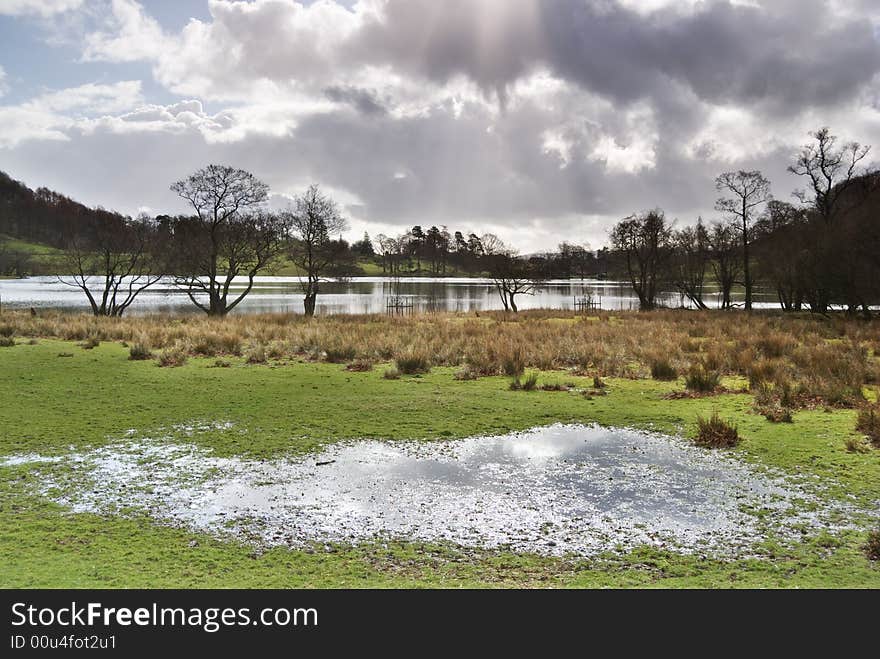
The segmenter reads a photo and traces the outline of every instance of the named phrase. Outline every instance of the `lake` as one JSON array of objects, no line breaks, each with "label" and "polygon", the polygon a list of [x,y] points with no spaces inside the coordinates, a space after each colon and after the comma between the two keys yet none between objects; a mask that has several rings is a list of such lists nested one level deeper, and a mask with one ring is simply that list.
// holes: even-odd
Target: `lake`
[{"label": "lake", "polygon": [[[321,315],[385,313],[390,299],[397,295],[411,303],[416,311],[439,311],[466,312],[503,309],[502,304],[491,280],[470,278],[411,278],[357,277],[346,281],[323,283],[317,303],[317,313]],[[517,296],[517,304],[520,309],[573,309],[575,299],[589,295],[603,310],[625,310],[638,309],[638,300],[627,282],[591,280],[556,280],[546,282],[536,294]],[[53,277],[34,277],[20,280],[0,280],[0,302],[4,308],[50,308],[68,311],[88,311],[88,304],[84,295],[79,289],[65,285]],[[237,313],[304,313],[302,296],[298,277],[258,277],[253,291],[237,309]],[[134,314],[157,313],[193,313],[197,311],[184,292],[175,287],[169,278],[141,294],[127,313]],[[661,294],[661,302],[669,307],[690,306],[676,291]],[[758,306],[777,307],[775,296],[758,294]],[[720,295],[711,291],[705,298],[711,308],[719,305]],[[234,282],[234,291],[240,292],[247,282],[241,278]]]}]

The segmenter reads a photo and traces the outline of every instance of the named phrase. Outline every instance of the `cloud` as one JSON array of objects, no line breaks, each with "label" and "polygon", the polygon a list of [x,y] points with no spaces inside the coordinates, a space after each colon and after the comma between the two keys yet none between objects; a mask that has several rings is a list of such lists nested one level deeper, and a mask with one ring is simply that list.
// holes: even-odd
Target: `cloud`
[{"label": "cloud", "polygon": [[[40,176],[50,162],[60,189],[133,213],[138,206],[173,209],[177,201],[166,192],[169,182],[210,161],[228,162],[251,169],[283,197],[318,181],[344,200],[358,230],[383,231],[418,223],[484,230],[547,248],[564,237],[602,244],[610,222],[634,211],[659,206],[686,222],[713,211],[715,175],[728,168],[763,168],[783,199],[796,183],[785,172],[786,164],[811,129],[828,123],[845,137],[880,144],[880,45],[873,2],[832,0],[455,0],[380,0],[295,2],[291,0],[209,0],[210,16],[173,31],[150,15],[148,3],[114,0],[108,12],[80,38],[83,61],[117,63],[124,72],[134,62],[145,62],[164,94],[158,103],[133,82],[97,83],[39,95],[27,103],[0,108],[0,149],[19,177]],[[141,179],[135,188],[128,178],[130,172]],[[94,169],[75,166],[79,157]]]},{"label": "cloud", "polygon": [[55,14],[79,8],[83,4],[83,0],[4,0],[0,5],[0,15],[22,16],[23,15],[37,15],[45,17]]},{"label": "cloud", "polygon": [[867,84],[880,69],[880,46],[865,11],[841,10],[825,0],[779,0],[752,3],[669,1],[648,3],[568,0],[362,0],[350,8],[330,0],[305,5],[289,0],[256,0],[250,3],[211,0],[211,22],[192,20],[178,35],[166,35],[134,0],[114,0],[112,29],[88,35],[84,55],[87,59],[115,61],[153,60],[158,81],[179,93],[223,100],[247,99],[255,85],[304,88],[359,87],[371,67],[442,86],[462,75],[484,92],[504,102],[512,85],[541,69],[618,102],[631,102],[660,95],[671,80],[689,88],[699,99],[716,103],[760,103],[782,108],[795,104],[834,104]]},{"label": "cloud", "polygon": [[130,109],[142,101],[141,82],[136,80],[118,82],[110,84],[100,84],[90,83],[54,92],[45,93],[29,103],[30,106],[55,112],[77,111],[92,113],[116,113]]},{"label": "cloud", "polygon": [[42,94],[18,106],[0,106],[0,148],[12,148],[30,140],[69,141],[68,131],[78,125],[81,119],[102,113],[119,113],[130,109],[143,102],[140,81],[123,81],[111,84],[98,84],[92,83]]},{"label": "cloud", "polygon": [[111,12],[105,23],[105,28],[86,35],[82,57],[84,61],[130,62],[159,57],[165,48],[166,40],[165,34],[157,21],[148,15],[143,6],[133,0],[112,0]]},{"label": "cloud", "polygon": [[367,115],[376,114],[385,114],[387,111],[382,102],[374,91],[362,89],[350,86],[329,86],[324,92],[327,98],[335,102],[350,105],[362,113]]},{"label": "cloud", "polygon": [[6,74],[4,68],[0,65],[0,98],[8,91],[8,86],[6,82]]}]

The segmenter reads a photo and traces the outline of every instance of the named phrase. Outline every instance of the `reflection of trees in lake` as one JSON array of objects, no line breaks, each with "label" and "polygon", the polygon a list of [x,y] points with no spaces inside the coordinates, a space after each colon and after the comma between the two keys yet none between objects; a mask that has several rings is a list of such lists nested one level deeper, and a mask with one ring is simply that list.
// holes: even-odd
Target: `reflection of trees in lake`
[{"label": "reflection of trees in lake", "polygon": [[[394,298],[414,301],[415,310],[426,310],[431,303],[437,311],[469,312],[500,309],[501,305],[493,285],[485,280],[413,280],[385,278],[354,279],[343,282],[329,282],[324,284],[318,303],[321,314],[386,313],[388,302]],[[523,308],[572,309],[574,299],[588,294],[601,299],[601,308],[608,311],[627,310],[637,306],[629,286],[620,282],[589,281],[550,282],[534,297],[523,297]],[[33,278],[24,280],[0,280],[0,293],[3,297],[4,307],[13,308],[41,307],[84,311],[83,299],[51,278]],[[291,278],[261,278],[248,298],[238,309],[238,313],[303,313],[299,284]],[[163,311],[180,314],[186,313],[188,300],[170,281],[163,281],[140,296],[127,313],[152,313]],[[755,289],[755,301],[763,306],[776,306],[774,291]],[[679,303],[678,293],[665,291],[657,298],[662,305],[675,306]],[[704,296],[709,307],[717,307],[720,299],[716,286]],[[734,290],[735,299],[741,300],[741,294]]]}]

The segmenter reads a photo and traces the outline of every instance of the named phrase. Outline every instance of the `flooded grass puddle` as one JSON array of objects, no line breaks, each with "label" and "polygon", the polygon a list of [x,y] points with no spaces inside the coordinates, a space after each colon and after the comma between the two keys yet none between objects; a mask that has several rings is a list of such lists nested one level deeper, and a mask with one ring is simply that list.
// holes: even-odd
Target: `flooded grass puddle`
[{"label": "flooded grass puddle", "polygon": [[320,542],[353,544],[388,539],[452,543],[463,547],[504,549],[541,554],[587,556],[648,545],[681,552],[720,556],[754,555],[754,546],[768,536],[791,539],[848,525],[846,504],[832,504],[817,495],[817,486],[746,465],[731,454],[701,450],[678,438],[632,430],[576,425],[557,425],[509,435],[438,442],[355,441],[338,443],[309,456],[266,460],[218,457],[186,440],[202,431],[241,432],[227,423],[201,427],[178,427],[155,439],[142,438],[136,431],[104,447],[60,458],[23,455],[0,458],[0,466],[27,465],[36,472],[39,492],[77,512],[108,514],[147,513],[161,522],[263,546],[305,547]]}]

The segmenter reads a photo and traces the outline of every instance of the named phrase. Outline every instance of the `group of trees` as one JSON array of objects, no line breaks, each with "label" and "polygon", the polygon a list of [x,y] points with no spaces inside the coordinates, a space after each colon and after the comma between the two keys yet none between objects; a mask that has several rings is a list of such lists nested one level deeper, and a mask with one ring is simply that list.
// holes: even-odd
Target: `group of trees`
[{"label": "group of trees", "polygon": [[880,303],[880,174],[862,167],[871,149],[854,142],[841,145],[827,127],[810,134],[813,141],[802,149],[788,171],[807,180],[808,188],[795,194],[796,204],[773,199],[769,181],[758,171],[723,172],[716,180],[716,188],[721,194],[715,206],[723,217],[707,225],[700,219],[695,226],[676,229],[658,209],[623,219],[611,231],[612,254],[630,282],[643,310],[656,308],[660,291],[675,288],[697,308],[706,308],[705,295],[706,281],[711,278],[720,292],[722,309],[732,307],[732,289],[740,285],[744,292],[744,308],[753,309],[756,284],[774,291],[782,309],[825,313],[833,306],[842,306],[852,314],[860,310],[869,316],[871,305]]},{"label": "group of trees", "polygon": [[[381,266],[383,274],[394,276],[425,273],[435,276],[457,273],[468,275],[488,274],[490,270],[489,264],[495,260],[493,252],[498,250],[498,238],[493,234],[481,234],[458,231],[450,233],[447,227],[432,226],[426,232],[418,225],[398,236],[377,235],[374,246],[367,235],[364,240],[352,245],[352,249],[358,256],[372,258]],[[526,257],[531,263],[531,269],[545,279],[580,277],[594,277],[604,272],[607,267],[607,251],[594,252],[586,246],[563,241],[555,252],[535,254]]]},{"label": "group of trees", "polygon": [[483,275],[491,278],[505,310],[517,311],[516,296],[534,294],[541,282],[549,278],[544,267],[546,256],[521,257],[516,250],[510,247],[494,234],[488,233],[478,236],[472,233],[466,238],[461,232],[455,232],[453,242],[447,241],[449,235],[444,226],[442,231],[433,226],[425,233],[418,226],[394,239],[380,233],[376,239],[377,248],[376,253],[385,274],[396,276],[412,271],[413,265],[418,272],[426,264],[432,274],[444,274],[448,265],[453,265],[460,272]]},{"label": "group of trees", "polygon": [[[299,269],[306,316],[314,316],[320,284],[325,278],[349,276],[354,268],[352,251],[344,240],[332,238],[348,228],[335,202],[314,185],[295,199],[289,208],[280,212],[267,212],[268,186],[249,172],[224,166],[211,165],[172,185],[172,189],[193,208],[195,215],[172,218],[158,217],[157,231],[167,248],[168,260],[162,265],[165,272],[174,272],[174,284],[186,291],[195,306],[212,316],[225,316],[241,303],[252,290],[257,275],[268,270],[283,256]],[[230,294],[234,280],[240,277],[247,279],[244,288]]]},{"label": "group of trees", "polygon": [[[610,231],[610,247],[597,251],[564,241],[555,252],[522,256],[494,235],[417,226],[397,237],[367,235],[350,246],[340,235],[349,227],[335,202],[313,185],[281,212],[268,211],[268,186],[247,171],[211,164],[170,187],[192,210],[187,215],[130,218],[99,208],[91,209],[64,196],[42,188],[34,191],[0,172],[0,238],[5,234],[62,248],[64,256],[62,283],[82,289],[95,315],[121,316],[141,293],[169,273],[195,306],[211,316],[224,316],[237,307],[252,290],[256,277],[284,258],[299,271],[306,315],[314,315],[322,282],[358,273],[358,261],[373,260],[391,277],[418,271],[441,275],[456,271],[490,277],[506,310],[517,312],[517,296],[533,294],[544,282],[553,278],[623,276],[629,281],[643,310],[656,309],[662,292],[675,289],[696,308],[708,308],[706,289],[717,286],[722,309],[734,306],[733,290],[743,288],[745,309],[753,309],[756,286],[774,291],[782,309],[824,313],[837,306],[867,314],[880,300],[880,174],[863,168],[871,149],[856,143],[840,144],[826,127],[812,134],[813,141],[802,149],[788,170],[809,184],[789,203],[772,198],[769,181],[758,171],[725,172],[716,178],[718,219],[676,229],[659,208],[622,219]],[[27,255],[0,242],[0,274],[26,275]]]},{"label": "group of trees", "polygon": [[418,224],[410,230],[396,237],[380,234],[375,238],[374,253],[385,275],[399,275],[405,272],[412,274],[424,272],[434,275],[444,275],[450,270],[473,274],[481,271],[480,259],[485,255],[482,238],[472,233],[467,236],[459,230],[451,234],[445,226],[441,227],[432,226],[425,231]]},{"label": "group of trees", "polygon": [[[82,291],[96,316],[120,317],[143,292],[171,272],[174,285],[185,292],[196,307],[209,315],[223,317],[237,307],[251,291],[257,276],[285,258],[300,270],[306,314],[313,315],[321,281],[327,278],[348,276],[354,269],[354,252],[344,240],[335,237],[348,227],[336,204],[315,185],[296,198],[288,209],[278,212],[267,211],[268,186],[247,171],[211,164],[171,186],[193,211],[186,215],[131,218],[99,209],[90,209],[56,193],[33,191],[3,175],[0,182],[10,194],[0,197],[0,227],[14,235],[47,242],[63,249],[61,282]],[[40,230],[20,231],[19,227],[40,225],[22,220],[22,213],[34,213],[51,220],[44,225],[58,228],[49,241]],[[15,271],[13,255],[0,240],[0,266]]]}]

